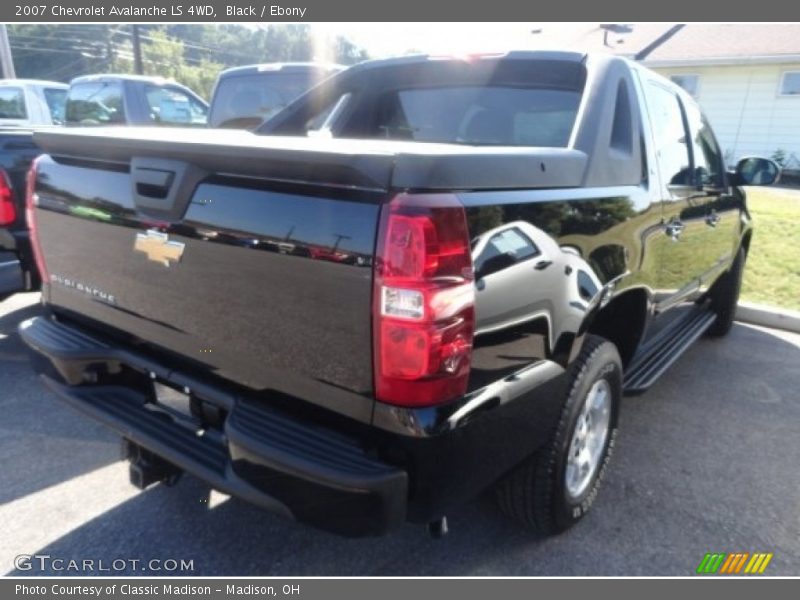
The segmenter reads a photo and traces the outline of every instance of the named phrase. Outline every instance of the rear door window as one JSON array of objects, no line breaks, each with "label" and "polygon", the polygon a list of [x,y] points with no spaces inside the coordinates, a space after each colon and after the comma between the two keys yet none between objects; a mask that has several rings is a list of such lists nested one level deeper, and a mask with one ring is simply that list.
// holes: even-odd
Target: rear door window
[{"label": "rear door window", "polygon": [[27,119],[27,113],[24,95],[24,91],[20,88],[12,87],[0,87],[0,118],[5,119]]},{"label": "rear door window", "polygon": [[65,116],[65,110],[67,91],[66,89],[50,88],[44,88],[43,94],[50,113],[52,122],[55,124],[63,124]]},{"label": "rear door window", "polygon": [[692,175],[690,165],[690,157],[686,131],[683,119],[683,115],[677,95],[672,91],[654,82],[649,82],[645,91],[652,127],[656,153],[662,178],[667,186],[685,186],[692,185]]},{"label": "rear door window", "polygon": [[211,127],[236,128],[254,128],[274,115],[326,76],[321,73],[297,73],[263,72],[249,75],[236,75],[224,77],[220,80],[212,102],[212,112],[209,120]]},{"label": "rear door window", "polygon": [[724,180],[723,156],[712,130],[706,119],[699,108],[695,104],[686,103],[685,108],[692,140],[695,179],[693,183],[697,186],[719,188],[723,186]]},{"label": "rear door window", "polygon": [[89,82],[75,84],[70,87],[67,97],[66,108],[66,122],[75,125],[92,125],[121,124],[126,122],[123,98],[123,90],[120,82]]},{"label": "rear door window", "polygon": [[567,145],[575,120],[581,95],[578,91],[500,86],[456,86],[436,88],[397,90],[384,95],[379,104],[377,121],[370,137],[428,142],[485,145],[562,147]]},{"label": "rear door window", "polygon": [[145,90],[145,96],[147,101],[150,120],[154,123],[168,125],[205,125],[207,118],[207,107],[196,99],[180,89],[168,86],[146,85]]}]

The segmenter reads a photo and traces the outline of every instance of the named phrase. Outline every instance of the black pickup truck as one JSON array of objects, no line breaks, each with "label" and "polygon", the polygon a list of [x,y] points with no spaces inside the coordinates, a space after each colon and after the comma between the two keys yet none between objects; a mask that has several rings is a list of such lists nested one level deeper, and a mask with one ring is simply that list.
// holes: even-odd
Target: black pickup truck
[{"label": "black pickup truck", "polygon": [[447,509],[494,485],[502,510],[544,533],[560,532],[582,518],[593,502],[614,445],[622,395],[642,393],[703,333],[720,337],[730,329],[752,230],[741,184],[768,183],[779,174],[773,163],[754,157],[727,174],[715,137],[694,101],[670,82],[620,57],[535,52],[457,59],[417,57],[365,63],[340,73],[288,106],[258,132],[132,129],[40,132],[35,139],[45,152],[30,172],[28,198],[34,246],[46,273],[42,296],[47,315],[24,322],[20,329],[42,381],[58,397],[122,434],[134,484],[174,481],[183,470],[228,493],[310,524],[346,535],[379,535],[406,521],[425,523],[441,534]]}]

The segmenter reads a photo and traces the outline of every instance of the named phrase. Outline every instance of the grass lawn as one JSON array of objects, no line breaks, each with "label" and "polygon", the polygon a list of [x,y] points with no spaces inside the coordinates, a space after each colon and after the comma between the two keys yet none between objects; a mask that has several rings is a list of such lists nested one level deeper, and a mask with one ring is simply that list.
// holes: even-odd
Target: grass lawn
[{"label": "grass lawn", "polygon": [[747,201],[754,223],[754,231],[745,272],[741,296],[742,300],[800,310],[800,190],[790,190],[778,188],[747,188]]}]

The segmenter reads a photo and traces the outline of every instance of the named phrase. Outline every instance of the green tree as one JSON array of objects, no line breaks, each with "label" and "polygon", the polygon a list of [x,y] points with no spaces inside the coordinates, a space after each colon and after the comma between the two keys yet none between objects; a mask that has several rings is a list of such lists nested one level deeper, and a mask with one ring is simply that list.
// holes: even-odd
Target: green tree
[{"label": "green tree", "polygon": [[336,62],[345,65],[350,65],[358,63],[368,59],[369,55],[366,50],[355,45],[346,38],[342,36],[337,36],[335,44],[335,52]]},{"label": "green tree", "polygon": [[475,209],[467,210],[467,217],[469,232],[480,235],[503,224],[504,215],[502,206],[485,206]]},{"label": "green tree", "polygon": [[210,96],[211,89],[218,73],[222,69],[223,65],[205,58],[195,59],[195,64],[190,64],[185,58],[184,42],[169,36],[164,29],[153,29],[148,31],[146,43],[142,44],[143,69],[146,75],[160,76],[174,80],[187,86],[206,98]]}]

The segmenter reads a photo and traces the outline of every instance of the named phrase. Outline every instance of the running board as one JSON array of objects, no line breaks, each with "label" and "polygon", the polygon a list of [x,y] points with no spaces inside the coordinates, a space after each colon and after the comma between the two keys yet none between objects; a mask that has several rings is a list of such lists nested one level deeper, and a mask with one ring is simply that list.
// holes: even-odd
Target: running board
[{"label": "running board", "polygon": [[623,385],[625,395],[637,395],[645,392],[684,352],[696,340],[713,324],[717,315],[708,308],[698,308],[690,315],[661,333],[645,347],[641,353],[637,354],[626,370]]}]

